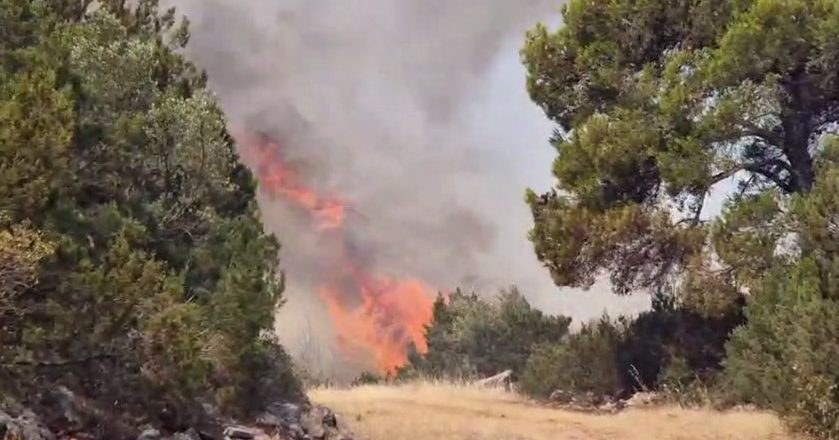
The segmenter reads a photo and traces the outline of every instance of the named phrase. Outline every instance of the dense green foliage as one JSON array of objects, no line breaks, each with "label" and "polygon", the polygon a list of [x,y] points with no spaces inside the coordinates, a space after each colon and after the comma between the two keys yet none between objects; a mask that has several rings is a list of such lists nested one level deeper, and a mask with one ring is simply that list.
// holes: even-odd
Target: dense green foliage
[{"label": "dense green foliage", "polygon": [[766,278],[751,300],[748,309],[748,325],[735,332],[729,345],[728,378],[738,398],[774,409],[787,416],[799,427],[825,438],[839,438],[839,376],[835,368],[839,355],[836,342],[839,337],[839,254],[839,236],[836,229],[836,217],[839,212],[839,171],[834,161],[837,145],[831,144],[817,163],[816,182],[811,193],[793,198],[784,216],[785,230],[798,232],[801,257],[766,274]]},{"label": "dense green foliage", "polygon": [[432,321],[426,326],[427,352],[423,357],[414,352],[409,358],[409,365],[399,373],[402,377],[415,375],[462,378],[490,376],[511,369],[516,375],[521,373],[535,345],[563,339],[567,335],[570,318],[549,316],[533,308],[517,290],[514,288],[504,292],[497,298],[491,301],[483,299],[475,294],[466,294],[459,290],[447,298],[441,296],[435,301]]},{"label": "dense green foliage", "polygon": [[674,391],[687,389],[693,386],[712,386],[717,382],[725,355],[725,345],[732,330],[743,322],[739,313],[733,312],[721,317],[707,317],[688,308],[675,304],[670,296],[660,295],[655,298],[653,309],[633,318],[622,317],[617,319],[604,318],[584,325],[566,339],[540,344],[529,359],[521,381],[522,389],[528,393],[540,397],[548,397],[555,389],[578,395],[591,392],[598,397],[624,397],[635,392],[646,390]]},{"label": "dense green foliage", "polygon": [[541,344],[536,347],[528,362],[521,381],[522,390],[535,396],[548,397],[554,390],[561,390],[579,395],[583,393],[592,393],[597,396],[609,396],[618,394],[622,388],[621,377],[618,361],[619,347],[624,335],[622,325],[614,323],[605,317],[599,321],[585,325],[565,341]]},{"label": "dense green foliage", "polygon": [[[839,121],[839,5],[834,0],[617,0],[573,0],[564,7],[564,26],[554,33],[541,26],[532,31],[522,53],[529,72],[528,83],[532,97],[558,125],[554,143],[559,154],[553,168],[559,186],[549,194],[528,196],[536,223],[531,235],[538,255],[561,286],[590,286],[597,276],[607,272],[617,293],[661,286],[677,271],[686,279],[685,288],[702,303],[720,309],[728,297],[756,284],[764,271],[776,263],[774,225],[777,220],[778,202],[792,194],[808,192],[815,184],[814,154],[821,152],[825,134]],[[713,225],[702,218],[704,202],[714,188],[736,179],[741,190],[730,197],[729,209]]]},{"label": "dense green foliage", "polygon": [[84,0],[0,0],[0,388],[25,401],[60,384],[90,399],[103,402],[114,412],[149,418],[167,414],[168,420],[187,421],[204,402],[231,413],[245,413],[272,399],[295,396],[298,391],[285,355],[272,336],[274,312],[281,303],[282,282],[278,272],[278,242],[264,232],[256,212],[254,179],[239,162],[219,106],[204,87],[205,77],[177,52],[188,40],[187,24],[176,21],[174,11],[159,12],[156,0],[141,0],[128,7],[123,0],[102,1],[94,11]]},{"label": "dense green foliage", "polygon": [[[457,291],[448,297],[440,296],[435,303],[432,321],[426,327],[428,350],[423,356],[415,350],[410,353],[408,365],[399,371],[397,378],[423,377],[461,379],[491,376],[506,370],[513,370],[512,378],[524,393],[546,399],[553,391],[560,390],[579,396],[590,393],[597,398],[623,397],[641,390],[658,390],[667,387],[688,388],[695,384],[711,384],[717,380],[725,354],[725,345],[732,330],[743,321],[738,310],[719,317],[709,317],[674,303],[671,295],[658,295],[653,309],[636,317],[612,319],[605,317],[569,333],[570,318],[545,315],[533,307],[513,288],[492,299]],[[380,382],[381,377],[365,374],[358,378],[358,383]]]},{"label": "dense green foliage", "polygon": [[[553,141],[558,153],[553,169],[559,183],[549,194],[527,196],[536,222],[530,234],[537,254],[560,286],[589,287],[600,275],[608,275],[616,292],[655,291],[675,283],[674,300],[720,326],[711,332],[715,352],[697,357],[683,351],[706,327],[689,324],[668,366],[658,376],[679,386],[687,372],[701,368],[702,358],[718,363],[720,337],[738,318],[745,299],[745,324],[735,331],[728,346],[724,387],[736,399],[775,409],[799,427],[825,438],[839,438],[839,377],[834,372],[839,322],[836,305],[839,193],[836,132],[839,121],[839,2],[832,0],[571,0],[563,10],[565,25],[554,33],[541,26],[531,32],[523,52],[531,96],[558,125]],[[708,196],[722,186],[728,193],[721,215],[703,212]],[[548,354],[562,360],[564,354],[556,349]]]}]

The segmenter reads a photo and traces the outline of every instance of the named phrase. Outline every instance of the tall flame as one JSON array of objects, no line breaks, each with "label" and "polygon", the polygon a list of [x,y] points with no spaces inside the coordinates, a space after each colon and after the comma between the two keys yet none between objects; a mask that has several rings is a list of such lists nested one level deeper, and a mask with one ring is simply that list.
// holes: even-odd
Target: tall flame
[{"label": "tall flame", "polygon": [[387,276],[374,274],[351,254],[347,232],[347,214],[350,205],[340,198],[321,194],[306,185],[294,168],[282,155],[281,145],[266,136],[244,134],[238,136],[241,155],[257,174],[262,192],[269,196],[281,199],[309,214],[313,222],[313,227],[338,245],[339,253],[335,267],[328,267],[318,293],[325,303],[334,322],[338,335],[338,342],[347,357],[353,357],[361,351],[371,358],[382,372],[390,372],[406,362],[408,347],[412,344],[423,354],[427,349],[423,326],[430,321],[432,313],[431,289],[417,279],[394,279]]}]

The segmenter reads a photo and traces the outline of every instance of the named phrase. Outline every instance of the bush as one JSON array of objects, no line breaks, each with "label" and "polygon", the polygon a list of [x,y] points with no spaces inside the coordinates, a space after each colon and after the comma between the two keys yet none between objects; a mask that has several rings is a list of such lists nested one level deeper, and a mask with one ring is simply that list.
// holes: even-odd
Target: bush
[{"label": "bush", "polygon": [[823,297],[821,280],[824,273],[813,260],[804,260],[792,268],[778,271],[770,276],[765,286],[751,301],[747,309],[748,324],[738,329],[729,344],[726,365],[726,378],[737,400],[755,404],[782,414],[798,429],[825,438],[839,438],[839,371],[835,367],[839,362],[839,301]]},{"label": "bush", "polygon": [[617,356],[623,336],[623,324],[604,317],[600,321],[590,324],[584,325],[580,331],[569,336],[566,341],[559,341],[540,345],[532,354],[523,373],[520,385],[524,392],[539,397],[548,397],[555,389],[577,394],[592,393],[599,397],[614,396],[621,393],[623,386]]},{"label": "bush", "polygon": [[413,351],[409,357],[409,363],[399,371],[398,377],[420,376],[441,377],[458,379],[477,376],[490,376],[506,370],[512,370],[516,376],[522,373],[534,346],[562,339],[567,334],[570,318],[549,316],[533,308],[516,289],[503,291],[495,300],[485,300],[474,294],[466,294],[458,290],[448,298],[441,296],[435,301],[432,321],[426,327],[428,350],[423,356]]},{"label": "bush", "polygon": [[657,295],[653,303],[653,309],[640,315],[636,319],[604,317],[597,322],[584,325],[580,331],[565,339],[551,342],[536,349],[528,362],[522,381],[522,390],[537,397],[546,397],[557,388],[572,393],[594,393],[600,396],[622,397],[637,391],[656,390],[667,391],[684,403],[708,400],[708,387],[714,384],[721,370],[725,352],[725,345],[730,333],[743,320],[740,308],[732,309],[721,316],[707,317],[676,304],[672,296]]},{"label": "bush", "polygon": [[383,383],[387,379],[379,374],[368,372],[362,372],[353,382],[353,386],[370,385],[375,385]]},{"label": "bush", "polygon": [[[654,297],[652,310],[641,314],[627,325],[625,336],[620,348],[619,361],[626,392],[648,389],[654,390],[660,388],[664,379],[671,380],[676,371],[684,370],[686,376],[708,386],[715,381],[723,367],[722,363],[725,357],[725,345],[734,329],[744,322],[741,302],[719,315],[707,316],[690,308],[677,304],[672,295],[660,294]],[[685,377],[680,379],[680,389],[686,386]]]}]

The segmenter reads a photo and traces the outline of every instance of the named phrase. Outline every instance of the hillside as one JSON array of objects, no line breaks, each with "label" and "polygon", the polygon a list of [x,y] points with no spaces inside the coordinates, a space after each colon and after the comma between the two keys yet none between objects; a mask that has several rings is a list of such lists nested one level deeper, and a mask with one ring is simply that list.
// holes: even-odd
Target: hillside
[{"label": "hillside", "polygon": [[690,410],[671,408],[626,411],[615,415],[596,415],[563,411],[536,405],[512,394],[499,391],[441,384],[413,384],[402,386],[366,386],[349,389],[322,389],[311,391],[310,396],[314,402],[332,407],[363,438],[371,440],[431,439],[470,440],[542,440],[637,439],[722,440],[726,439],[751,440],[783,440],[796,438],[786,432],[778,419],[770,414],[741,412],[721,413],[703,410]]}]

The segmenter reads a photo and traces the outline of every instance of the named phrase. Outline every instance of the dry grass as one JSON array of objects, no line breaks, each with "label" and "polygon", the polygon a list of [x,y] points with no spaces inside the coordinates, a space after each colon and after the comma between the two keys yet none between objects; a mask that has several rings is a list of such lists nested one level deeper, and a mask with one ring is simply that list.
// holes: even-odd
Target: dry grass
[{"label": "dry grass", "polygon": [[722,440],[726,439],[783,440],[796,438],[786,433],[779,420],[770,414],[741,412],[723,413],[706,410],[691,410],[671,408],[626,411],[615,415],[594,415],[552,409],[534,404],[513,394],[465,386],[423,383],[398,386],[367,386],[350,389],[320,389],[309,392],[312,401],[332,407],[362,438],[370,440],[515,440],[592,440],[607,439],[646,440],[652,439],[669,440]]}]

